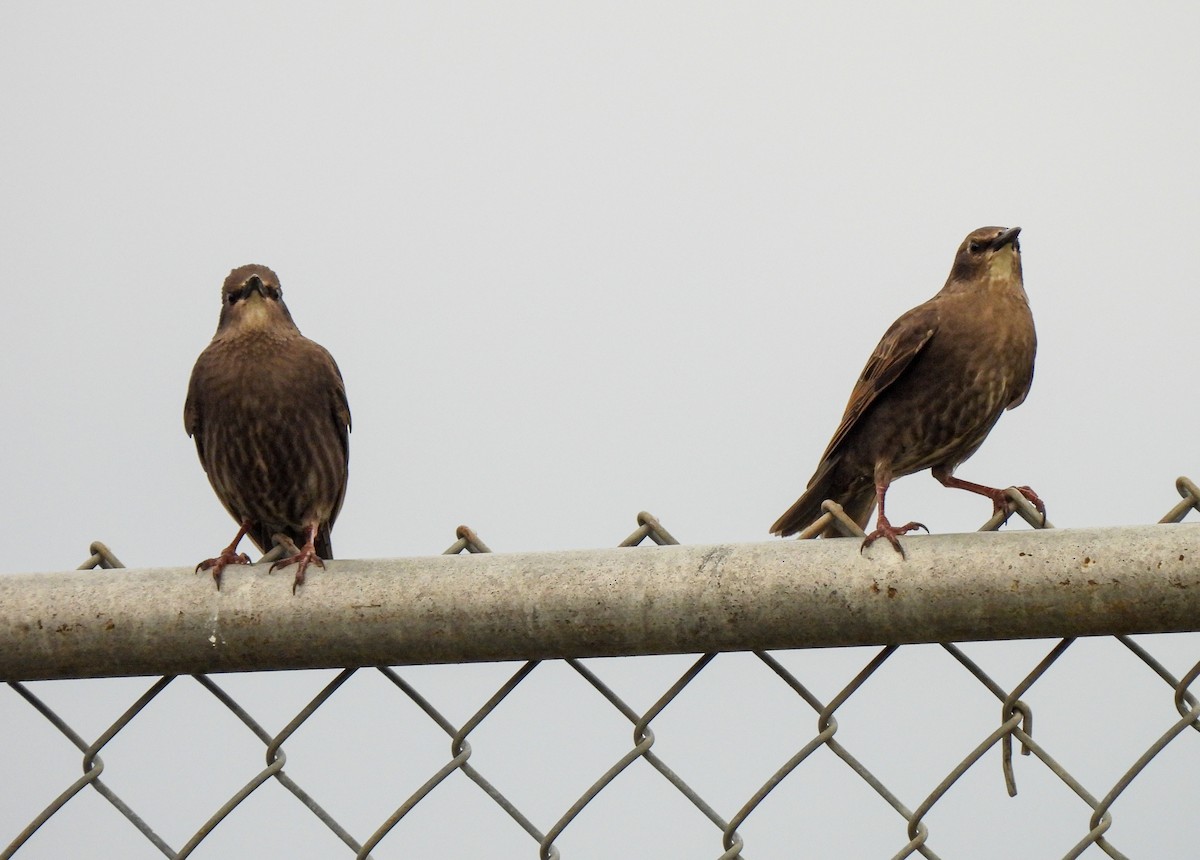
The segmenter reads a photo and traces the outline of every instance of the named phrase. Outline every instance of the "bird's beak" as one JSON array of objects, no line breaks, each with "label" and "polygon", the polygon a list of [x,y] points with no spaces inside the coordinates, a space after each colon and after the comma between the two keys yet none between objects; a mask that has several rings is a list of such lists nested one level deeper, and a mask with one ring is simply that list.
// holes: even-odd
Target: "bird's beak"
[{"label": "bird's beak", "polygon": [[247,280],[243,288],[244,297],[248,298],[251,292],[257,292],[261,297],[265,298],[265,294],[263,282],[259,276],[255,275]]},{"label": "bird's beak", "polygon": [[1015,242],[1022,228],[1018,226],[1007,229],[996,237],[992,242],[992,248],[998,249],[1008,244]]}]

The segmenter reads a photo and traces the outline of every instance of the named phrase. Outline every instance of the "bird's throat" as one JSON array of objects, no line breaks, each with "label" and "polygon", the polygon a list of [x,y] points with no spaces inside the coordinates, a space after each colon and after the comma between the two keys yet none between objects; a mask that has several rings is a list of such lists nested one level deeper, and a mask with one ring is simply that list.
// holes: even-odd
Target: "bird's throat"
[{"label": "bird's throat", "polygon": [[993,255],[988,265],[989,276],[993,280],[998,281],[1009,280],[1020,277],[1020,267],[1017,257],[1010,247],[1005,247]]},{"label": "bird's throat", "polygon": [[239,311],[235,316],[237,328],[244,330],[266,329],[278,320],[278,315],[267,301],[257,296],[252,296],[241,303]]}]

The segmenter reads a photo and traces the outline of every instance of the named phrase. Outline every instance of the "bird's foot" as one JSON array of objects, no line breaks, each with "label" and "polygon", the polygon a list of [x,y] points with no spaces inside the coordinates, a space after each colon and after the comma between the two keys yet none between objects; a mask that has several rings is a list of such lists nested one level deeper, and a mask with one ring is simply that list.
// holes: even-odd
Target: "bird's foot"
[{"label": "bird's foot", "polygon": [[930,532],[924,524],[917,522],[910,522],[900,527],[893,527],[888,520],[882,515],[878,517],[876,530],[867,535],[860,547],[860,553],[880,537],[885,537],[895,550],[900,553],[902,559],[907,557],[898,540],[898,536],[920,529]]},{"label": "bird's foot", "polygon": [[[1017,510],[1013,500],[1009,497],[1007,489],[996,489],[990,494],[994,506],[993,515],[1004,514],[1004,523]],[[1028,486],[1012,487],[1023,496],[1035,509],[1041,516],[1041,525],[1045,525],[1047,517],[1046,508],[1044,502],[1033,489]]]},{"label": "bird's foot", "polygon": [[272,572],[277,568],[287,567],[292,564],[298,565],[293,586],[293,594],[295,594],[299,586],[304,582],[306,569],[311,562],[324,569],[324,562],[316,552],[314,545],[310,541],[298,553],[281,559],[273,563],[268,572]]},{"label": "bird's foot", "polygon": [[243,553],[238,554],[232,546],[222,551],[217,557],[207,559],[198,564],[195,569],[196,573],[202,570],[211,570],[218,590],[220,589],[222,571],[227,565],[232,564],[247,565],[251,563],[250,557]]},{"label": "bird's foot", "polygon": [[1041,516],[1041,523],[1044,527],[1047,519],[1046,507],[1043,501],[1031,487],[1027,486],[1020,486],[1015,488],[1031,503]]}]

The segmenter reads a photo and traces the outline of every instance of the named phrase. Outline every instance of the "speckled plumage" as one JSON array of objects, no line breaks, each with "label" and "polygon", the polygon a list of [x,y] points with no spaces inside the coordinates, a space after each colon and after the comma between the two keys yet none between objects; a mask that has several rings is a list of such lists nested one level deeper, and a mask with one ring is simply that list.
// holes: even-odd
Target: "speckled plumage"
[{"label": "speckled plumage", "polygon": [[[1037,337],[1024,289],[1017,228],[984,227],[970,233],[959,247],[947,284],[935,297],[903,314],[886,332],[859,376],[842,420],[804,494],[771,528],[772,533],[787,536],[802,530],[820,516],[824,499],[835,499],[864,528],[878,500],[880,508],[878,527],[865,543],[884,535],[900,550],[896,536],[919,524],[893,529],[883,513],[884,496],[891,480],[929,468],[941,483],[989,496],[997,507],[1003,506],[1003,491],[954,479],[952,471],[978,449],[1004,410],[1016,407],[1026,398],[1033,376]],[[1039,507],[1042,503],[1030,489],[1021,489]]]},{"label": "speckled plumage", "polygon": [[[232,270],[222,288],[222,310],[217,332],[193,367],[184,414],[186,431],[194,438],[199,458],[220,501],[261,551],[270,550],[274,533],[283,533],[304,550],[276,565],[297,564],[296,586],[302,582],[307,564],[332,557],[330,534],[341,507],[347,483],[350,416],[343,380],[331,354],[299,332],[283,302],[277,276],[265,266],[249,265]],[[221,555],[201,563],[200,568],[212,569],[219,586],[221,570],[228,564],[247,560],[236,552],[237,538]]]}]

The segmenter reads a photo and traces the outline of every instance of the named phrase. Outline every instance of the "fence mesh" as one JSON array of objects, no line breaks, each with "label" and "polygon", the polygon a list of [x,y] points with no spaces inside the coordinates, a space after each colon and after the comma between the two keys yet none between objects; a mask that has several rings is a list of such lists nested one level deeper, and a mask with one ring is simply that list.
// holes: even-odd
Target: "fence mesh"
[{"label": "fence mesh", "polygon": [[[11,840],[0,857],[64,856],[56,845],[86,846],[89,856],[129,856],[127,835],[95,830],[72,808],[99,797],[135,830],[146,856],[410,856],[427,853],[405,828],[423,816],[441,856],[718,857],[722,859],[805,856],[981,857],[1182,856],[1192,851],[1200,830],[1188,814],[1159,812],[1200,762],[1198,704],[1188,688],[1200,673],[1200,661],[1176,675],[1165,665],[1199,644],[1189,633],[1155,637],[1112,636],[1102,659],[1072,660],[1077,640],[790,652],[529,662],[490,666],[491,686],[452,693],[431,674],[463,667],[351,667],[335,673],[282,673],[322,679],[308,701],[293,705],[281,729],[264,727],[285,705],[250,693],[246,676],[162,676],[143,690],[144,679],[13,683],[1,714],[32,713],[54,730],[29,739],[6,733],[33,763],[22,766],[11,751],[4,779],[11,795],[1,818]],[[203,716],[173,728],[177,747],[200,756],[182,767],[167,754],[142,757],[133,772],[158,765],[166,772],[152,801],[126,767],[110,781],[102,753],[118,761],[137,743],[135,726],[184,683],[210,700]],[[323,780],[306,767],[289,767],[286,753],[319,724],[335,759],[343,738],[369,735],[364,744],[387,775],[377,782]],[[1060,755],[1034,726],[1034,697],[1051,674],[1088,673],[1046,699],[1081,704],[1053,735],[1066,752]],[[80,688],[56,697],[64,684],[135,685],[137,692],[115,719],[60,714],[79,710]],[[370,697],[406,718],[369,724],[340,706],[347,683],[373,675]],[[991,779],[1016,799],[1019,773],[1033,784],[1038,807],[1016,806],[986,816],[979,808]],[[621,546],[678,543],[656,518],[643,512]],[[276,848],[252,849],[220,836],[240,814]],[[326,836],[304,827],[310,850],[286,849],[269,834],[295,828],[300,807]],[[220,804],[192,809],[181,786],[212,780],[226,784]],[[82,754],[82,775],[64,781],[48,803],[35,795],[59,776],[66,745]],[[1180,500],[1159,522],[1178,522],[1200,507],[1200,491],[1190,479],[1177,480]],[[283,821],[255,806],[269,785],[292,797]],[[490,552],[479,536],[463,525],[446,554]],[[807,534],[818,534],[831,519],[845,534],[863,535],[835,504],[826,502],[826,514]],[[81,569],[122,567],[108,547],[96,542]],[[1153,793],[1122,804],[1132,785],[1152,767],[1160,771]],[[1013,489],[1013,511],[1035,528],[1052,527]],[[740,693],[730,676],[753,676],[760,690],[770,679],[770,695]],[[630,821],[639,818],[672,822],[649,841]],[[1055,827],[1006,838],[1040,816],[1053,818]],[[1082,757],[1072,736],[1098,728],[1108,741],[1088,741]],[[994,662],[988,644],[1018,649],[1021,658]],[[519,768],[477,752],[472,743],[514,756]],[[1143,824],[1113,833],[1122,806]],[[531,685],[537,686],[533,707],[510,706]],[[1097,694],[1119,683],[1131,689],[1113,700]],[[834,802],[835,819],[821,821],[820,802]],[[880,700],[881,691],[899,682],[901,695]],[[22,810],[45,803],[33,819],[17,818]],[[980,530],[997,530],[1005,519],[998,514]],[[246,768],[248,755],[263,756],[264,765]],[[396,733],[410,750],[391,749]],[[1173,655],[1160,662],[1151,647]],[[838,666],[814,669],[820,658]]]}]

